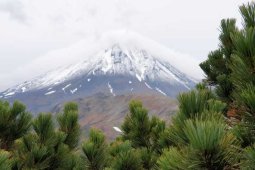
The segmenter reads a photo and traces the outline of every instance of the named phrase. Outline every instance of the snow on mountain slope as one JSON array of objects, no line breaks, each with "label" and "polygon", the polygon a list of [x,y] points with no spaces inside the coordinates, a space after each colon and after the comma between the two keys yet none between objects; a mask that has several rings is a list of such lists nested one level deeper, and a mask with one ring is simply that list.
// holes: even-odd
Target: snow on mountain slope
[{"label": "snow on mountain slope", "polygon": [[[179,83],[183,85],[188,89],[190,89],[190,83],[192,83],[193,79],[179,71],[175,67],[159,58],[159,59],[151,55],[146,51],[142,49],[126,47],[122,47],[118,44],[114,44],[111,48],[106,49],[98,54],[95,58],[65,67],[61,67],[29,81],[27,81],[13,88],[8,89],[4,94],[4,96],[8,96],[13,95],[16,93],[22,93],[33,90],[40,89],[48,87],[50,88],[83,74],[90,75],[127,75],[135,77],[141,82],[142,81],[150,80],[151,81],[158,81],[158,80],[172,84],[177,84]],[[63,92],[68,86],[67,84],[63,89]]]},{"label": "snow on mountain slope", "polygon": [[[111,36],[102,37],[102,43],[98,46],[100,49],[95,48],[88,53],[83,48],[82,43],[66,49],[67,54],[71,57],[82,56],[80,61],[66,66],[62,66],[55,69],[35,78],[8,89],[0,94],[0,98],[8,99],[12,100],[16,98],[22,100],[28,100],[31,104],[32,98],[38,102],[42,98],[48,102],[49,98],[56,103],[65,100],[75,98],[69,96],[82,97],[87,96],[99,92],[107,92],[112,94],[113,96],[128,93],[135,93],[154,92],[163,95],[174,97],[180,92],[190,90],[197,83],[194,79],[186,73],[189,67],[195,66],[190,60],[183,58],[176,54],[169,51],[152,41],[133,33],[120,32]],[[56,51],[53,55],[60,56],[65,50],[58,53]],[[187,67],[185,71],[181,70],[183,62]]]}]

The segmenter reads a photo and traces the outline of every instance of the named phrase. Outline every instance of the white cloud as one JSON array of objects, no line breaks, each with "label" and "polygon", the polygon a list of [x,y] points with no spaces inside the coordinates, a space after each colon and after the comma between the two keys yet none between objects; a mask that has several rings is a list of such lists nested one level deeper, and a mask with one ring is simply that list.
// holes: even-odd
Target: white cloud
[{"label": "white cloud", "polygon": [[[238,11],[238,5],[249,1],[247,0],[220,0],[210,1],[198,0],[190,1],[168,0],[82,0],[0,0],[0,20],[1,24],[0,33],[0,90],[8,87],[42,73],[52,67],[69,62],[71,56],[66,56],[47,64],[43,64],[47,59],[41,56],[53,56],[55,50],[68,47],[77,42],[83,40],[88,42],[99,39],[107,32],[114,30],[125,29],[137,32],[166,46],[177,51],[183,52],[195,57],[201,59],[206,57],[207,53],[217,47],[218,37],[218,26],[222,18],[231,17],[240,18]],[[34,63],[41,63],[41,64],[35,66]],[[53,55],[45,55],[49,53]]]},{"label": "white cloud", "polygon": [[[47,54],[35,59],[27,64],[23,65],[18,68],[12,73],[12,77],[14,77],[15,81],[20,80],[20,81],[25,80],[32,79],[36,74],[37,76],[40,74],[59,67],[68,66],[75,63],[93,59],[96,57],[100,57],[100,55],[105,49],[110,48],[115,44],[119,44],[124,50],[126,47],[131,48],[139,48],[148,52],[153,56],[160,58],[165,61],[169,62],[178,69],[187,74],[195,78],[202,78],[202,73],[198,66],[200,61],[188,55],[179,53],[172,50],[164,46],[137,33],[131,31],[125,30],[115,30],[106,33],[99,38],[96,38],[93,36],[80,41],[66,48],[51,51]],[[33,74],[30,72],[33,71]]]},{"label": "white cloud", "polygon": [[0,1],[0,11],[8,13],[11,19],[13,19],[17,20],[21,22],[25,22],[26,18],[26,17],[23,11],[23,6],[22,2],[21,2],[18,0],[4,0]]}]

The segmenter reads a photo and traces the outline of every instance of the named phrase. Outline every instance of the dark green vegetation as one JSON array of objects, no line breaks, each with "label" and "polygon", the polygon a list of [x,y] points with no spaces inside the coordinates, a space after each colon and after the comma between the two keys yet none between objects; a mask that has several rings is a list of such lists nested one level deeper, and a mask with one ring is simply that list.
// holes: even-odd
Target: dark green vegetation
[{"label": "dark green vegetation", "polygon": [[122,134],[112,142],[107,141],[102,131],[91,129],[89,136],[85,141],[80,141],[80,127],[78,123],[78,106],[74,103],[66,104],[63,113],[59,113],[55,119],[49,114],[41,114],[34,118],[27,112],[23,104],[16,102],[11,106],[6,102],[0,102],[0,169],[88,169],[93,170],[110,169],[125,170],[156,169],[176,169],[181,170],[192,169],[197,170],[202,169],[215,170],[238,169],[255,169],[255,2],[239,7],[244,20],[242,29],[236,28],[234,19],[222,20],[221,25],[220,44],[219,49],[209,54],[208,59],[200,65],[207,77],[203,84],[198,84],[195,90],[179,95],[179,110],[173,118],[170,125],[156,117],[149,117],[148,112],[139,101],[130,101],[129,112],[122,125]]}]

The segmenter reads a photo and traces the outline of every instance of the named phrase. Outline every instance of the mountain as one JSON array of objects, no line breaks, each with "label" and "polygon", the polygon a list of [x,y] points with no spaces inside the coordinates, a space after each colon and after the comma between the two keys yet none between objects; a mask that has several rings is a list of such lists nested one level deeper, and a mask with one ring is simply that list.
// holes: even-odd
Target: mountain
[{"label": "mountain", "polygon": [[[103,130],[106,135],[108,139],[114,139],[120,133],[112,128],[115,127],[121,127],[123,119],[128,112],[128,105],[130,100],[138,100],[142,101],[145,108],[149,110],[149,116],[156,115],[165,120],[170,122],[172,114],[176,113],[178,106],[177,101],[166,96],[158,94],[129,94],[114,96],[110,94],[99,93],[94,95],[83,98],[78,98],[74,100],[79,106],[79,122],[81,126],[83,133],[88,134],[90,127],[94,127]],[[55,106],[52,111],[54,113],[59,113],[63,109],[64,103],[62,103]]]},{"label": "mountain", "polygon": [[194,66],[189,60],[170,52],[156,43],[155,43],[136,34],[130,34],[122,33],[115,37],[107,38],[105,45],[100,45],[91,53],[87,53],[88,45],[81,43],[61,52],[54,52],[55,56],[68,56],[75,58],[78,54],[82,60],[56,68],[31,80],[23,82],[0,93],[0,98],[12,102],[15,100],[19,100],[26,104],[29,110],[34,114],[41,112],[49,112],[56,113],[62,110],[65,102],[74,101],[78,103],[79,107],[79,120],[85,134],[91,126],[103,129],[109,139],[113,139],[118,132],[114,131],[120,126],[123,119],[128,112],[128,104],[130,100],[135,99],[141,100],[149,111],[149,115],[154,114],[165,119],[170,120],[170,114],[177,111],[177,103],[174,98],[181,92],[187,91],[193,88],[197,82],[193,77],[189,75],[189,68]]},{"label": "mountain", "polygon": [[[35,78],[8,89],[0,93],[0,98],[10,101],[20,100],[26,104],[29,110],[35,113],[46,111],[51,111],[53,107],[64,102],[95,95],[100,92],[114,96],[134,94],[158,94],[174,98],[181,92],[189,90],[193,88],[196,82],[192,77],[188,75],[178,68],[175,61],[181,59],[169,54],[169,58],[173,58],[172,63],[162,56],[162,51],[156,52],[150,49],[159,48],[157,44],[153,44],[153,42],[132,33],[127,35],[123,32],[105,45],[103,49],[99,49],[91,55],[85,53],[79,52],[81,56],[85,56],[83,60],[67,66],[62,66]],[[79,49],[81,50],[88,47],[79,45]],[[189,67],[189,63],[185,64]],[[188,62],[183,60],[183,63]],[[76,56],[74,54],[71,58]]]},{"label": "mountain", "polygon": [[114,96],[129,93],[145,93],[149,92],[160,93],[167,96],[174,97],[180,92],[189,90],[194,87],[195,83],[192,79],[174,67],[174,66],[151,55],[146,50],[135,48],[133,49],[120,47],[118,44],[114,44],[111,48],[105,49],[103,53],[99,53],[100,57],[95,57],[98,59],[85,61],[67,67],[63,67],[50,72],[36,78],[30,81],[25,82],[12,88],[8,89],[0,94],[2,98],[10,100],[18,99],[26,103],[31,110],[37,112],[48,110],[55,105],[64,101],[71,100],[80,97],[90,96],[99,92],[103,92],[110,93]]}]

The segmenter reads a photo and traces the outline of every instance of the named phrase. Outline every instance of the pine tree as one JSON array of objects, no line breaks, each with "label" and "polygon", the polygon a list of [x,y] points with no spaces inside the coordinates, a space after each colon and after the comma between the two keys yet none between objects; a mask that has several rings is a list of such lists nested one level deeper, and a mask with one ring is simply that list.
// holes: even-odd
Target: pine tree
[{"label": "pine tree", "polygon": [[244,158],[241,163],[241,168],[244,169],[251,170],[255,169],[255,146],[253,145],[254,146],[250,146],[244,149]]},{"label": "pine tree", "polygon": [[20,140],[18,140],[16,144],[18,149],[16,153],[17,154],[18,162],[17,166],[21,169],[46,169],[53,168],[53,169],[57,166],[52,164],[55,157],[56,150],[58,150],[62,141],[63,141],[65,137],[64,134],[57,134],[55,131],[53,122],[51,114],[39,114],[39,115],[33,122],[33,127],[34,133],[31,133],[25,136]]},{"label": "pine tree", "polygon": [[[229,98],[234,102],[230,105],[235,108],[234,111],[236,116],[240,120],[236,122],[231,122],[234,126],[232,131],[240,142],[243,149],[244,148],[243,156],[241,160],[242,168],[248,168],[248,164],[254,162],[254,156],[252,156],[254,152],[255,134],[255,106],[254,102],[255,98],[255,63],[255,6],[255,1],[247,4],[240,7],[240,11],[243,19],[243,28],[238,30],[233,28],[225,42],[229,42],[229,47],[230,60],[227,61],[227,68],[230,70],[227,75],[227,80],[231,83],[232,89]],[[210,80],[210,71],[217,74],[217,68],[216,71],[212,69],[214,65],[212,64],[206,64],[202,63],[201,67],[207,75],[207,80]],[[208,60],[204,62],[206,63],[216,59],[214,56],[213,59],[208,58]],[[219,86],[219,84],[216,80],[216,85]],[[223,38],[220,38],[222,43]],[[229,58],[226,54],[225,57]],[[251,169],[253,169],[251,165]]]},{"label": "pine tree", "polygon": [[20,139],[16,141],[16,146],[17,150],[13,152],[15,152],[16,163],[15,167],[19,169],[44,169],[48,170],[57,169],[81,169],[82,164],[79,155],[71,150],[72,149],[66,142],[67,134],[61,131],[57,131],[54,125],[51,113],[47,114],[41,113],[34,120],[32,124],[33,126],[33,132],[30,133],[24,136]]},{"label": "pine tree", "polygon": [[31,125],[31,118],[32,118],[30,113],[26,111],[26,107],[22,103],[15,101],[12,106],[7,102],[0,101],[0,147],[1,149],[10,150],[15,140],[21,137],[27,133]]},{"label": "pine tree", "polygon": [[134,170],[138,170],[142,169],[142,165],[141,156],[139,155],[139,151],[133,148],[132,147],[130,141],[127,140],[123,142],[121,141],[116,141],[111,144],[110,151],[111,159],[110,166],[112,169],[119,170],[130,170],[130,169]]},{"label": "pine tree", "polygon": [[123,138],[126,140],[130,140],[131,142],[133,147],[150,147],[150,141],[148,140],[150,136],[150,121],[148,115],[148,111],[144,108],[143,107],[141,102],[139,101],[131,101],[129,105],[129,107],[130,115],[126,116],[124,122],[122,126],[123,134]]},{"label": "pine tree", "polygon": [[237,34],[233,35],[234,39],[234,43],[236,50],[233,57],[231,66],[232,72],[231,79],[234,85],[235,89],[234,98],[239,108],[238,113],[241,117],[240,121],[234,128],[234,132],[237,137],[241,142],[242,146],[244,149],[243,155],[244,157],[241,164],[243,169],[254,169],[253,163],[255,162],[255,157],[254,155],[255,151],[254,147],[255,141],[255,106],[254,102],[255,96],[254,90],[255,90],[255,55],[255,3],[253,2],[239,7],[243,18],[243,24],[244,28],[239,32]]},{"label": "pine tree", "polygon": [[59,126],[59,130],[63,132],[67,135],[64,142],[66,144],[72,149],[76,148],[78,146],[80,134],[80,126],[78,120],[78,107],[76,103],[66,103],[64,107],[64,113],[58,115],[58,120],[57,118],[60,128]]},{"label": "pine tree", "polygon": [[131,142],[133,148],[139,150],[140,155],[144,170],[145,169],[150,169],[154,168],[155,165],[158,157],[162,150],[162,148],[159,138],[160,140],[160,135],[164,133],[165,127],[165,122],[154,116],[150,119],[148,115],[148,111],[143,107],[141,102],[139,101],[134,101],[134,100],[130,102],[129,107],[130,114],[128,114],[125,118],[122,128],[123,132],[122,137],[124,141],[127,140]]},{"label": "pine tree", "polygon": [[179,111],[173,120],[172,124],[167,132],[168,134],[168,139],[170,144],[169,149],[165,149],[158,162],[159,169],[218,169],[233,168],[238,165],[239,144],[233,133],[227,130],[228,129],[223,116],[223,112],[226,105],[219,101],[215,100],[209,91],[205,89],[200,89],[197,91],[193,91],[186,93],[180,95],[178,99],[180,104]]},{"label": "pine tree", "polygon": [[0,151],[0,169],[3,170],[11,170],[12,164],[11,160],[9,158],[10,156],[8,152],[1,150]]},{"label": "pine tree", "polygon": [[220,30],[221,32],[219,38],[220,42],[219,49],[209,53],[208,58],[208,59],[200,64],[201,69],[203,70],[207,77],[206,78],[206,82],[211,86],[215,86],[216,88],[216,92],[219,97],[226,102],[230,102],[232,101],[231,97],[233,89],[233,85],[230,79],[231,70],[229,65],[231,60],[231,54],[232,56],[234,49],[235,51],[235,47],[233,44],[233,39],[232,34],[236,33],[239,30],[235,27],[236,23],[235,19],[225,19],[221,21],[221,25]]},{"label": "pine tree", "polygon": [[95,129],[92,129],[90,130],[89,139],[83,143],[82,148],[84,155],[85,165],[87,169],[92,170],[101,170],[105,168],[107,164],[108,158],[108,152],[107,143],[106,143],[104,134],[100,131]]}]

